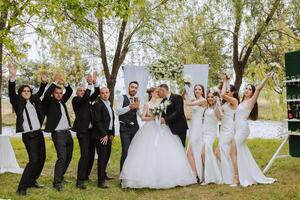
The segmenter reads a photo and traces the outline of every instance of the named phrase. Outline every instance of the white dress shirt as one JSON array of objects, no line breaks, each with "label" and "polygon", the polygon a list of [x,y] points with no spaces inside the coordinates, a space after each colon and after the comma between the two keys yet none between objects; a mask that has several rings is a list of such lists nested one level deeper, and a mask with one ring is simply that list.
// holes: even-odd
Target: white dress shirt
[{"label": "white dress shirt", "polygon": [[35,108],[32,103],[28,100],[27,99],[26,107],[28,111],[29,116],[32,127],[32,130],[30,130],[29,122],[27,117],[25,109],[24,108],[23,115],[23,120],[24,118],[23,125],[23,129],[24,129],[23,133],[39,130],[41,127],[40,122],[38,118],[37,112]]},{"label": "white dress shirt", "polygon": [[101,99],[102,101],[105,105],[109,113],[110,119],[109,130],[112,130],[113,128],[113,122],[114,124],[113,118],[113,114],[111,106],[111,103],[109,101],[105,101]]},{"label": "white dress shirt", "polygon": [[[125,107],[123,107],[124,98],[123,95],[117,100],[116,111],[115,109],[116,115],[118,115],[119,116],[124,114],[130,111],[130,109],[129,105]],[[142,116],[142,112],[140,108],[138,111],[137,109],[137,113],[140,117]],[[130,100],[130,98],[134,98],[136,97],[128,96],[127,94],[127,96]]]},{"label": "white dress shirt", "polygon": [[65,130],[70,128],[68,120],[66,113],[66,111],[64,107],[60,101],[59,103],[60,105],[61,115],[62,113],[61,118],[55,130],[56,131],[61,130]]}]

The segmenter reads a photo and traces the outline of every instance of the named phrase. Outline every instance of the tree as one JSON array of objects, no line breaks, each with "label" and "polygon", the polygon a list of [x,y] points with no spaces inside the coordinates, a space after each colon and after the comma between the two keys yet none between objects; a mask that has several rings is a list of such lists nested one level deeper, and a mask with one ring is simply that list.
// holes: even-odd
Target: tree
[{"label": "tree", "polygon": [[[111,0],[107,1],[89,0],[60,0],[54,2],[56,7],[56,8],[51,5],[51,11],[56,17],[58,16],[60,20],[59,26],[66,23],[66,21],[60,19],[63,17],[68,20],[69,25],[77,28],[77,33],[76,31],[77,38],[81,38],[80,45],[87,50],[90,55],[93,55],[99,59],[103,69],[107,85],[112,94],[114,94],[117,76],[120,68],[123,64],[128,53],[134,45],[133,40],[138,35],[144,34],[153,28],[153,23],[163,17],[160,12],[169,6],[169,0],[163,0],[148,1],[138,0],[129,0],[119,1]],[[114,96],[111,94],[110,100],[113,104]],[[47,1],[52,5],[53,1]]]}]

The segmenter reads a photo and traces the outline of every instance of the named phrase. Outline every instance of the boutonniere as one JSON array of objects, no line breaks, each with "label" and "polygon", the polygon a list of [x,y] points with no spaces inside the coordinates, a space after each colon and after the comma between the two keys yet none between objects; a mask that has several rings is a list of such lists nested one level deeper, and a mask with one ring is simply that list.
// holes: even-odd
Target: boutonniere
[{"label": "boutonniere", "polygon": [[172,104],[170,100],[167,100],[163,102],[165,108],[171,105]]}]

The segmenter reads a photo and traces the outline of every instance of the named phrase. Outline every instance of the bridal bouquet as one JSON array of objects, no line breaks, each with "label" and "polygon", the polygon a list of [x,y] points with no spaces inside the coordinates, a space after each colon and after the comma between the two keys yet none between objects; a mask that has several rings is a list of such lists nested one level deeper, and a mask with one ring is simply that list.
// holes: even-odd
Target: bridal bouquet
[{"label": "bridal bouquet", "polygon": [[171,102],[168,100],[164,101],[165,102],[158,104],[160,105],[154,106],[155,107],[149,109],[152,114],[156,116],[159,116],[170,104],[171,106]]}]

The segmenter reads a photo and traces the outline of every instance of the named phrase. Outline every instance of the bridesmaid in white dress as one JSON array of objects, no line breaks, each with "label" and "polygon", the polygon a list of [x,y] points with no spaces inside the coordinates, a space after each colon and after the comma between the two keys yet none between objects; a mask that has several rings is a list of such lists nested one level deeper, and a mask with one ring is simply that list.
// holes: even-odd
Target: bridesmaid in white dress
[{"label": "bridesmaid in white dress", "polygon": [[207,101],[204,94],[205,94],[204,87],[200,84],[196,84],[194,87],[194,94],[196,99],[192,101],[191,101],[189,96],[186,93],[185,97],[186,101],[186,105],[191,106],[193,106],[192,113],[191,125],[189,133],[189,146],[187,152],[188,159],[193,171],[197,177],[199,183],[203,181],[202,176],[203,178],[203,168],[201,158],[202,141],[203,121],[203,114],[207,106]]},{"label": "bridesmaid in white dress", "polygon": [[250,133],[248,124],[247,120],[250,118],[252,120],[256,120],[258,116],[258,111],[257,100],[260,92],[266,83],[269,78],[274,74],[269,72],[264,79],[256,88],[252,85],[247,85],[244,94],[242,101],[239,105],[236,112],[235,119],[235,131],[236,131],[234,140],[235,152],[237,163],[238,174],[240,185],[244,187],[259,183],[260,184],[270,184],[276,181],[276,179],[266,177],[262,172],[256,163],[250,151],[247,146],[246,141]]},{"label": "bridesmaid in white dress", "polygon": [[215,140],[217,135],[217,131],[218,121],[220,120],[221,114],[221,108],[217,94],[210,91],[207,95],[208,108],[206,110],[204,114],[203,135],[203,142],[201,154],[202,161],[204,164],[204,180],[203,185],[211,183],[215,183],[220,184],[223,182],[222,179],[221,172],[218,165],[213,149],[213,144]]},{"label": "bridesmaid in white dress", "polygon": [[[229,184],[235,187],[238,181],[237,170],[236,168],[234,174],[233,163],[231,157],[232,147],[232,143],[234,139],[234,115],[239,103],[239,97],[235,86],[231,85],[230,84],[229,91],[227,91],[227,87],[229,79],[224,73],[221,76],[223,83],[221,93],[222,101],[223,105],[222,106],[221,127],[219,139],[219,145],[216,150],[216,157],[220,160],[222,177],[225,184]],[[236,176],[233,175],[236,174]]]},{"label": "bridesmaid in white dress", "polygon": [[168,126],[164,124],[160,124],[155,121],[155,117],[151,113],[149,109],[161,104],[158,98],[158,91],[155,87],[148,91],[150,98],[150,102],[146,103],[143,110],[142,119],[145,123],[138,131],[133,139],[128,151],[128,155],[124,163],[120,176],[122,188],[153,188],[157,189],[166,188],[170,188],[178,186],[184,186],[196,183],[196,177],[193,172],[187,158],[185,150],[179,137],[173,134]]}]

